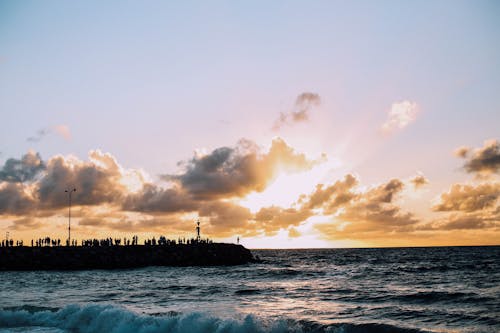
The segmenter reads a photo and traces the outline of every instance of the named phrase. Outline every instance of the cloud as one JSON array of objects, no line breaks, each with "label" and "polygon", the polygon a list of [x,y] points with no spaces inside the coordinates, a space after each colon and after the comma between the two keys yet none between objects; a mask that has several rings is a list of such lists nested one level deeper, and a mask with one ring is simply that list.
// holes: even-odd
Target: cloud
[{"label": "cloud", "polygon": [[431,208],[437,212],[452,212],[446,216],[430,222],[422,226],[423,229],[434,230],[490,229],[500,227],[500,183],[496,182],[494,183],[485,183],[476,185],[460,184],[453,184],[448,192],[442,193],[439,202]]},{"label": "cloud", "polygon": [[[392,179],[386,183],[366,191],[355,198],[345,209],[339,216],[340,219],[348,222],[358,222],[366,225],[366,229],[374,227],[379,230],[387,226],[394,227],[405,226],[410,224],[414,224],[419,221],[410,213],[402,212],[400,207],[394,203],[395,197],[403,190],[404,186],[403,182],[398,179]],[[377,225],[370,225],[374,222]]]},{"label": "cloud", "polygon": [[301,236],[301,233],[295,228],[291,227],[290,229],[289,227],[288,237],[291,238],[297,238]]},{"label": "cloud", "polygon": [[372,221],[388,223],[402,223],[401,218],[405,219],[409,218],[407,214],[400,215],[400,210],[397,206],[393,204],[394,198],[401,192],[404,187],[404,183],[398,179],[393,179],[381,185],[365,190],[361,190],[356,187],[359,183],[355,176],[348,174],[343,179],[336,182],[332,185],[326,187],[322,184],[317,185],[315,191],[308,195],[302,195],[298,202],[305,208],[312,209],[321,209],[323,215],[335,215],[340,219],[348,221]]},{"label": "cloud", "polygon": [[129,194],[124,200],[122,208],[129,211],[148,212],[161,212],[165,213],[184,212],[196,211],[200,205],[191,196],[177,186],[172,188],[166,189],[161,188],[153,184],[145,184],[142,189],[142,190],[137,193]]},{"label": "cloud", "polygon": [[[111,154],[97,150],[89,152],[88,161],[69,156],[54,156],[44,162],[35,152],[29,152],[19,159],[8,159],[0,170],[0,218],[11,220],[17,216],[11,227],[21,230],[37,229],[52,223],[54,217],[66,213],[68,198],[64,190],[68,188],[78,188],[73,198],[75,222],[89,234],[95,234],[102,229],[124,232],[157,232],[170,235],[194,234],[193,220],[200,216],[203,226],[203,232],[213,237],[227,237],[238,235],[246,237],[281,234],[296,237],[301,234],[297,230],[316,230],[326,239],[377,240],[387,241],[399,237],[406,239],[418,233],[468,229],[498,230],[500,218],[499,196],[500,184],[492,182],[473,185],[455,184],[440,196],[438,202],[432,208],[438,219],[423,221],[402,206],[405,187],[421,187],[429,182],[421,173],[404,180],[394,178],[380,184],[365,187],[354,174],[348,174],[329,184],[311,184],[311,191],[300,195],[294,203],[283,207],[271,205],[252,212],[237,201],[251,193],[265,190],[280,173],[294,173],[308,170],[321,161],[310,159],[290,147],[284,140],[277,137],[266,151],[250,141],[242,140],[232,147],[220,147],[206,154],[196,153],[193,158],[179,163],[180,173],[162,176],[163,183],[156,184],[137,170],[123,168]],[[468,159],[486,155],[483,148],[473,151],[468,148],[463,156]]]},{"label": "cloud", "polygon": [[498,174],[500,170],[500,145],[498,141],[499,140],[491,139],[484,142],[484,146],[473,150],[467,147],[461,147],[455,150],[455,155],[462,158],[466,159],[464,166],[466,172],[475,174],[480,177],[487,177],[494,174]]},{"label": "cloud", "polygon": [[59,135],[63,138],[68,141],[71,139],[71,132],[68,126],[63,124],[60,124],[55,126],[38,130],[35,135],[27,138],[28,143],[29,142],[39,142],[47,136],[55,132],[55,133]]},{"label": "cloud", "polygon": [[262,207],[255,215],[254,219],[255,223],[254,227],[256,227],[259,231],[263,232],[267,235],[272,235],[281,229],[286,229],[291,226],[297,226],[313,215],[312,211],[306,208],[296,209],[298,208],[284,208],[276,206]]},{"label": "cloud", "polygon": [[178,233],[183,233],[195,230],[192,221],[186,222],[176,215],[160,217],[145,215],[140,215],[131,217],[124,214],[115,214],[111,214],[112,217],[102,215],[85,217],[78,221],[78,226],[89,229],[104,229],[129,233],[142,232],[156,232],[163,235]]},{"label": "cloud", "polygon": [[500,226],[500,214],[494,214],[490,213],[486,214],[484,213],[462,214],[452,214],[444,221],[440,223],[434,224],[434,228],[441,230],[455,230],[486,229],[498,227]]},{"label": "cloud", "polygon": [[453,184],[449,191],[441,194],[439,203],[433,207],[433,211],[456,211],[471,212],[498,207],[498,200],[500,196],[500,183],[486,183],[475,186],[473,185]]},{"label": "cloud", "polygon": [[37,142],[41,141],[44,137],[51,133],[51,130],[49,129],[40,129],[42,130],[38,130],[36,134],[33,136],[27,138],[27,141],[30,142]]},{"label": "cloud", "polygon": [[46,162],[42,161],[39,154],[30,151],[19,160],[10,158],[0,171],[0,213],[20,215],[37,210],[42,215],[67,206],[68,200],[65,190],[69,188],[76,188],[77,190],[73,195],[73,202],[79,205],[98,205],[106,203],[120,205],[128,190],[124,184],[124,177],[130,175],[116,161],[113,156],[96,150],[89,153],[89,161],[85,162],[72,157],[54,156]]},{"label": "cloud", "polygon": [[[131,189],[126,178],[138,171],[123,169],[112,155],[98,150],[89,152],[88,162],[71,156],[54,156],[44,163],[38,154],[30,152],[18,160],[12,159],[3,167],[0,185],[0,215],[14,215],[36,214],[40,221],[45,221],[67,208],[68,198],[64,191],[68,188],[77,188],[71,200],[75,208],[73,216],[80,219],[79,225],[86,228],[105,228],[120,231],[141,231],[162,230],[167,224],[178,231],[193,228],[182,219],[184,214],[195,214],[205,219],[205,231],[222,238],[236,233],[243,235],[272,234],[291,225],[298,225],[312,214],[306,210],[273,207],[270,211],[275,215],[266,220],[259,219],[247,208],[227,200],[242,196],[253,191],[262,191],[281,172],[290,173],[308,170],[319,161],[308,160],[304,154],[298,153],[279,138],[273,141],[268,151],[262,151],[252,142],[243,139],[234,148],[224,147],[216,149],[208,155],[195,155],[192,160],[181,163],[185,170],[178,175],[163,177],[170,182],[164,187],[144,180],[148,177],[138,177],[139,187],[135,190]],[[22,220],[15,226],[22,229],[23,225],[42,226],[39,222],[30,224]],[[104,214],[96,214],[96,210],[104,210]]]},{"label": "cloud", "polygon": [[317,184],[315,191],[308,196],[302,196],[300,200],[304,207],[311,209],[323,207],[325,214],[330,214],[336,211],[340,207],[348,203],[358,195],[352,191],[359,182],[353,174],[346,174],[343,179],[338,181],[331,185],[326,187],[322,184]]},{"label": "cloud", "polygon": [[363,239],[385,237],[389,234],[399,232],[405,232],[411,230],[419,221],[412,213],[403,211],[395,201],[404,188],[404,183],[398,179],[392,179],[380,185],[366,189],[357,188],[358,180],[352,175],[346,175],[343,181],[339,181],[323,190],[323,186],[317,186],[317,190],[309,196],[300,198],[304,205],[322,209],[325,216],[329,216],[331,223],[319,223],[314,226],[328,239]]},{"label": "cloud", "polygon": [[34,152],[30,151],[19,159],[11,158],[6,161],[4,165],[0,171],[0,181],[13,182],[19,183],[20,182],[26,182],[34,180],[37,175],[44,171],[46,167],[41,158],[39,154]]},{"label": "cloud", "polygon": [[40,179],[38,187],[38,194],[41,207],[46,208],[60,208],[66,206],[68,199],[65,190],[69,188],[76,188],[77,191],[73,194],[73,201],[79,205],[96,205],[106,203],[119,203],[126,191],[125,187],[121,182],[122,175],[121,168],[113,157],[98,150],[89,152],[90,162],[85,162],[72,158],[65,158],[61,156],[56,156],[50,159],[47,163],[47,168],[44,176]]},{"label": "cloud", "polygon": [[410,179],[410,183],[412,183],[415,189],[418,189],[428,184],[429,182],[427,178],[425,178],[425,176],[421,174],[417,174],[417,175]]},{"label": "cloud", "polygon": [[[0,193],[0,214],[20,215],[37,211],[37,216],[57,214],[58,210],[67,208],[68,198],[65,190],[69,188],[77,188],[72,197],[73,205],[94,207],[105,205],[113,206],[118,210],[156,216],[195,213],[205,215],[214,223],[213,228],[221,233],[215,226],[231,220],[228,216],[242,216],[244,210],[235,208],[231,210],[229,204],[225,203],[227,199],[242,196],[253,191],[262,191],[280,172],[291,173],[310,169],[318,161],[310,161],[302,154],[296,152],[281,139],[275,139],[268,151],[262,153],[253,142],[241,140],[235,148],[222,147],[205,156],[196,155],[193,159],[184,163],[184,172],[178,175],[165,177],[170,183],[164,187],[144,180],[148,177],[137,177],[138,170],[124,170],[112,155],[98,150],[89,152],[89,161],[83,161],[71,156],[54,156],[44,163],[38,154],[30,152],[20,159],[9,159],[1,170]],[[215,215],[208,214],[207,206],[215,210]],[[253,220],[253,216],[249,216],[248,221]]]},{"label": "cloud", "polygon": [[281,172],[292,173],[310,170],[318,161],[309,161],[304,154],[296,152],[281,139],[277,138],[273,140],[270,150],[266,153],[261,153],[252,142],[245,140],[240,141],[238,145],[232,148],[228,147],[217,148],[209,154],[204,156],[196,156],[186,163],[184,172],[176,175],[163,175],[163,179],[176,183],[188,193],[197,199],[212,200],[218,198],[241,197],[253,191],[262,192],[268,185]]},{"label": "cloud", "polygon": [[57,125],[54,127],[54,131],[66,140],[69,141],[71,138],[71,134],[70,130],[68,126],[63,124],[59,124],[61,125]]},{"label": "cloud", "polygon": [[19,231],[20,230],[32,230],[40,228],[44,226],[44,224],[38,219],[37,219],[30,217],[24,217],[26,218],[21,218],[14,221],[11,227],[11,229]]},{"label": "cloud", "polygon": [[466,158],[470,151],[470,147],[464,146],[458,148],[454,151],[454,155],[458,157],[465,158]]},{"label": "cloud", "polygon": [[418,226],[417,230],[432,231],[468,230],[486,230],[500,231],[500,207],[497,206],[496,209],[491,209],[479,210],[470,212],[466,211],[456,211],[451,213],[446,216]]},{"label": "cloud", "polygon": [[217,234],[221,237],[225,237],[233,235],[236,233],[241,234],[246,234],[252,229],[248,228],[249,222],[253,216],[249,209],[231,202],[217,201],[207,203],[201,206],[197,214],[202,218],[208,219],[209,224],[207,227],[209,233]]},{"label": "cloud", "polygon": [[28,213],[34,210],[35,208],[36,201],[23,184],[19,183],[14,183],[4,182],[0,184],[0,214],[13,215],[20,215]]},{"label": "cloud", "polygon": [[321,99],[319,95],[315,93],[308,92],[304,92],[298,96],[295,102],[294,109],[287,113],[280,113],[279,118],[275,122],[273,126],[273,130],[279,130],[283,125],[296,123],[305,121],[309,120],[309,114],[313,108],[319,106],[321,103]]},{"label": "cloud", "polygon": [[386,133],[390,133],[396,130],[400,130],[406,127],[415,120],[418,112],[418,105],[414,102],[404,100],[404,101],[393,103],[388,113],[388,117],[384,124],[381,126],[382,131]]}]

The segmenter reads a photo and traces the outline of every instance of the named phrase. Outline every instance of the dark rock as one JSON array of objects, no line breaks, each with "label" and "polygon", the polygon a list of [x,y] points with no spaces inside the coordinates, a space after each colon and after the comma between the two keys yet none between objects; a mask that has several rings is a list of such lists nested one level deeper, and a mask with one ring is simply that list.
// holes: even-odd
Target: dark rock
[{"label": "dark rock", "polygon": [[183,244],[159,246],[144,246],[140,245],[128,246],[76,247],[77,246],[63,247],[0,247],[0,271],[11,270],[69,270],[129,268],[151,266],[202,266],[235,265],[243,264],[255,261],[250,251],[240,245],[220,243],[212,243],[208,244]]}]

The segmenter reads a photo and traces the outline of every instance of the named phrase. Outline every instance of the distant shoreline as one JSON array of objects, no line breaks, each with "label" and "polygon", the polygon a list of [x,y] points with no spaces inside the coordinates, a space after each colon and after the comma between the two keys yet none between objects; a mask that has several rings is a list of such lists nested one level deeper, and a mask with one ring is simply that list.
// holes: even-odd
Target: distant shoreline
[{"label": "distant shoreline", "polygon": [[416,249],[423,248],[421,249],[430,248],[464,248],[487,247],[500,247],[500,244],[496,245],[462,245],[440,246],[396,246],[390,247],[392,246],[380,247],[325,247],[303,248],[249,248],[249,250],[261,251],[272,250],[340,250],[357,249],[361,250],[366,249]]}]

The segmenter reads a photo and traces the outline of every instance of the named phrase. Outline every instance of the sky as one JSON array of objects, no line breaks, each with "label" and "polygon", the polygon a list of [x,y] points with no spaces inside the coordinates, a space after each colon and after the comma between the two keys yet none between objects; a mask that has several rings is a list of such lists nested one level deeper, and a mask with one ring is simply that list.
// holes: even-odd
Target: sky
[{"label": "sky", "polygon": [[0,234],[26,242],[46,236],[66,240],[68,223],[68,189],[77,188],[72,198],[72,238],[79,239],[114,237],[194,237],[195,220],[201,220],[202,235],[218,241],[235,242],[237,237],[249,248],[277,248],[479,245],[500,244],[500,4],[496,1],[264,1],[239,2],[89,1],[0,1]]}]

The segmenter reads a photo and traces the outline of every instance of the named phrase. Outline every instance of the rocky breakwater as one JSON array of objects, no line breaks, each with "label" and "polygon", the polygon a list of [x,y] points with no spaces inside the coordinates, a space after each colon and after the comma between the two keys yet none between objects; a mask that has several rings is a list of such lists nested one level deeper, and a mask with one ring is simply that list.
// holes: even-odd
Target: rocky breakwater
[{"label": "rocky breakwater", "polygon": [[107,246],[85,247],[76,246],[62,247],[0,247],[0,270],[69,270],[130,268],[150,266],[200,266],[237,265],[256,261],[251,252],[241,245],[220,243],[211,243],[209,244],[183,244],[159,246],[136,245],[132,246]]}]

